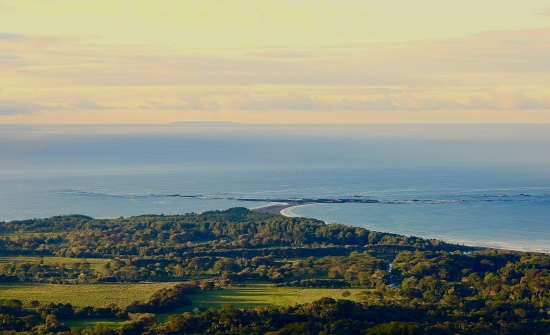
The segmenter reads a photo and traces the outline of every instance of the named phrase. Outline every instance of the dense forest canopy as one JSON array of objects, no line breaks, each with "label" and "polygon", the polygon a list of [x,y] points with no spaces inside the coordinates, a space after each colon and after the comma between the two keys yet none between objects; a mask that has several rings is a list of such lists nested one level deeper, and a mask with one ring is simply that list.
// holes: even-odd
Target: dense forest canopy
[{"label": "dense forest canopy", "polygon": [[[185,215],[147,215],[127,218],[99,219],[76,215],[0,223],[0,256],[8,260],[0,264],[0,282],[16,285],[23,283],[91,284],[140,282],[145,281],[182,283],[159,291],[146,301],[137,301],[127,306],[75,306],[35,300],[29,307],[17,300],[4,299],[0,306],[0,330],[36,333],[135,334],[254,334],[271,332],[275,334],[481,334],[550,334],[550,255],[475,248],[419,238],[371,231],[361,228],[325,223],[317,220],[259,213],[241,207],[227,210]],[[337,300],[326,298],[310,304],[277,308],[259,307],[243,310],[228,307],[216,310],[196,310],[192,313],[176,314],[163,323],[154,314],[173,311],[182,306],[192,304],[190,297],[206,291],[221,290],[229,285],[244,285],[255,282],[270,283],[282,287],[364,289],[359,301]],[[129,320],[118,328],[70,329],[63,325],[64,320],[123,317]],[[25,261],[39,257],[39,262]]]}]

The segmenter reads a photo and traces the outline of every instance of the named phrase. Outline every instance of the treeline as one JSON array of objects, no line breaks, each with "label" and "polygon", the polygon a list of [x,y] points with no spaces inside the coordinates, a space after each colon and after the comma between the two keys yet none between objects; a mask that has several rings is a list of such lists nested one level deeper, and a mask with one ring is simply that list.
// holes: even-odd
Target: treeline
[{"label": "treeline", "polygon": [[47,306],[36,311],[22,308],[21,302],[12,300],[0,302],[0,330],[5,334],[15,333],[34,334],[130,335],[134,334],[155,335],[198,334],[212,335],[233,334],[294,334],[298,335],[329,334],[363,335],[388,334],[410,335],[423,334],[449,335],[454,334],[493,334],[497,335],[520,334],[548,334],[550,327],[547,314],[544,310],[536,311],[527,317],[514,313],[502,313],[502,307],[489,305],[486,313],[467,312],[460,306],[447,307],[421,306],[405,302],[382,305],[368,305],[345,300],[323,298],[313,303],[282,308],[273,308],[259,307],[254,309],[240,310],[229,307],[194,313],[186,313],[170,316],[166,322],[160,321],[151,313],[129,314],[130,319],[117,329],[112,329],[99,325],[91,328],[79,329],[70,329],[63,325],[61,318],[71,317],[70,310],[63,306]]},{"label": "treeline", "polygon": [[[205,291],[216,289],[215,283],[211,281],[181,283],[169,288],[164,288],[156,292],[145,302],[135,301],[124,308],[114,305],[103,307],[92,306],[84,307],[76,307],[70,304],[58,303],[41,303],[33,300],[26,309],[21,301],[12,299],[8,300],[0,300],[0,333],[9,335],[9,331],[37,334],[58,333],[70,333],[70,329],[63,324],[64,320],[103,319],[117,318],[121,319],[134,318],[132,322],[142,322],[149,319],[142,316],[148,313],[158,313],[169,312],[191,303],[189,295],[196,294]],[[139,316],[132,315],[137,313]]]},{"label": "treeline", "polygon": [[115,259],[93,269],[86,260],[69,264],[44,264],[10,263],[0,264],[0,282],[31,282],[72,284],[77,283],[136,282],[143,281],[180,281],[192,278],[223,277],[234,282],[241,282],[247,280],[258,280],[278,283],[315,278],[338,279],[345,280],[348,286],[373,287],[380,283],[386,283],[389,261],[377,257],[375,253],[368,251],[359,252],[354,251],[345,256],[331,256],[284,259],[272,256],[260,257],[207,257],[156,259],[139,258]]},{"label": "treeline", "polygon": [[[504,315],[499,312],[499,307],[489,307],[490,314],[478,315],[474,313],[457,313],[456,308],[437,308],[397,303],[389,305],[367,305],[345,300],[336,300],[328,298],[323,298],[313,303],[283,308],[267,308],[261,307],[250,310],[240,310],[229,307],[216,310],[210,310],[200,313],[186,313],[172,316],[164,323],[154,319],[137,320],[127,323],[117,330],[107,329],[99,326],[89,330],[81,330],[80,334],[114,335],[131,334],[158,335],[193,334],[217,335],[226,334],[316,335],[342,334],[349,335],[409,335],[432,334],[438,335],[471,334],[505,335],[512,334],[549,334],[550,326],[545,312],[539,312],[527,319],[514,314]],[[73,330],[73,334],[80,332]]]},{"label": "treeline", "polygon": [[529,318],[541,312],[550,311],[550,255],[527,254],[521,255],[516,253],[503,251],[486,251],[477,253],[465,255],[461,253],[433,252],[401,252],[394,261],[392,275],[396,281],[400,282],[398,294],[415,304],[435,304],[439,306],[458,306],[468,311],[475,311],[479,314],[489,314],[489,307],[499,306],[499,314],[510,314],[525,318]]},{"label": "treeline", "polygon": [[94,278],[99,279],[100,274],[91,267],[90,263],[84,259],[80,262],[76,262],[68,264],[59,263],[57,264],[31,263],[15,262],[0,264],[0,283],[19,282],[54,283],[87,283],[95,281]]},{"label": "treeline", "polygon": [[[24,259],[0,264],[0,282],[100,283],[104,282],[181,281],[216,277],[217,282],[187,283],[156,292],[148,301],[134,302],[124,309],[115,306],[78,308],[64,304],[35,303],[26,309],[19,302],[11,300],[0,302],[0,331],[14,331],[43,334],[50,333],[70,333],[61,321],[79,318],[131,317],[129,321],[117,330],[98,328],[82,330],[71,329],[70,334],[156,334],[401,334],[550,334],[550,255],[470,248],[431,240],[374,232],[359,228],[328,224],[312,219],[289,218],[236,208],[231,210],[173,216],[143,216],[105,220],[74,216],[0,223],[0,255],[51,255],[82,258],[82,262],[59,264],[25,263]],[[249,281],[270,282],[280,286],[339,288],[365,288],[359,297],[361,303],[326,299],[310,304],[285,308],[259,308],[251,310],[224,309],[190,313],[174,316],[164,323],[157,320],[154,313],[165,312],[190,304],[189,295],[230,284],[239,285]],[[85,258],[109,258],[104,264],[91,266]]]},{"label": "treeline", "polygon": [[180,307],[192,304],[189,295],[197,294],[202,291],[207,291],[215,288],[214,282],[210,281],[205,281],[200,284],[201,285],[185,283],[187,284],[179,284],[169,288],[161,289],[153,294],[147,302],[134,302],[125,308],[128,313],[159,313],[168,312]]},{"label": "treeline", "polygon": [[[345,279],[349,285],[373,287],[386,277],[385,270],[395,255],[404,250],[474,250],[470,248],[430,240],[369,231],[365,229],[325,223],[314,219],[292,218],[255,212],[242,208],[235,208],[230,210],[172,216],[152,215],[113,219],[98,219],[77,215],[8,222],[0,222],[0,231],[6,235],[0,236],[0,256],[26,255],[80,258],[84,261],[68,264],[37,264],[17,262],[0,264],[0,282],[81,283],[156,281],[178,281],[223,275],[234,280],[266,280],[276,283],[315,278]],[[85,258],[110,258],[109,262],[100,267],[91,268]],[[289,260],[300,259],[298,264]]]},{"label": "treeline", "polygon": [[[236,208],[225,211],[171,216],[152,215],[114,219],[93,219],[83,216],[66,216],[22,221],[0,222],[0,231],[12,234],[0,237],[0,249],[3,254],[29,254],[87,258],[97,258],[161,256],[195,256],[194,253],[216,250],[249,249],[284,247],[313,247],[356,246],[391,245],[412,247],[417,249],[454,250],[467,248],[443,243],[439,241],[369,231],[365,229],[334,224],[326,224],[318,220],[299,218],[288,218],[283,216],[258,213],[242,208]],[[13,234],[31,231],[34,234]]]}]

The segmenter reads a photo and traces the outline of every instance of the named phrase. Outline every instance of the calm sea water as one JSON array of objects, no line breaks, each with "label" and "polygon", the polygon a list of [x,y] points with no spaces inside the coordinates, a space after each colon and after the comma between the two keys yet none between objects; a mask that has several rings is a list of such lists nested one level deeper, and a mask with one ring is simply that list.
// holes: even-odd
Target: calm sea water
[{"label": "calm sea water", "polygon": [[[355,129],[353,135],[342,133],[320,136],[314,129],[285,131],[253,131],[232,126],[212,130],[148,133],[136,132],[121,134],[119,129],[111,131],[60,129],[0,128],[0,219],[9,220],[77,213],[98,217],[115,217],[153,213],[175,214],[243,206],[251,208],[262,204],[227,199],[245,197],[268,199],[311,197],[347,198],[360,196],[383,201],[376,204],[329,204],[302,206],[287,210],[287,214],[303,216],[364,227],[374,230],[442,239],[465,244],[550,252],[550,150],[545,135],[517,138],[517,130],[530,135],[541,129],[514,128],[515,132],[480,138],[435,136],[401,135],[403,129],[394,129],[391,137],[379,129],[374,129],[375,135],[367,137],[369,129]],[[174,197],[175,194],[201,196],[197,198]]]}]

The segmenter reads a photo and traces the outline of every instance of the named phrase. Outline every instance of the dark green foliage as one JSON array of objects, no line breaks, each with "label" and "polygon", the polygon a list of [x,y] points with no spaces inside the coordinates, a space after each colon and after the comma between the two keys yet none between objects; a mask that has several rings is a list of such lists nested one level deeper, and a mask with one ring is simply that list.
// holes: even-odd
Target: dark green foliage
[{"label": "dark green foliage", "polygon": [[[82,258],[82,262],[59,264],[8,262],[0,265],[0,282],[35,282],[86,283],[152,281],[177,281],[212,278],[200,283],[188,282],[158,291],[147,301],[133,303],[124,310],[116,306],[79,308],[66,304],[43,302],[25,306],[15,300],[0,301],[0,331],[16,331],[43,334],[55,332],[69,334],[63,320],[132,317],[117,330],[98,326],[83,330],[72,329],[71,334],[148,334],[153,335],[176,334],[498,334],[550,334],[550,255],[479,249],[449,244],[438,241],[374,232],[359,228],[328,224],[316,220],[292,218],[253,212],[241,207],[225,211],[171,216],[153,215],[113,219],[94,219],[79,215],[0,223],[0,252],[3,256],[20,255],[46,255]],[[280,308],[258,308],[250,310],[227,308],[171,316],[166,323],[158,321],[153,313],[168,312],[191,303],[190,296],[229,283],[240,284],[250,280],[275,283],[280,286],[337,288],[360,287],[362,303],[324,298],[309,304]],[[83,258],[110,258],[104,265],[93,267]]]},{"label": "dark green foliage", "polygon": [[234,249],[253,249],[283,247],[309,247],[350,246],[360,247],[377,245],[394,246],[398,250],[402,247],[455,250],[463,247],[444,244],[438,241],[381,233],[370,232],[366,229],[334,224],[328,225],[318,220],[286,217],[255,212],[242,208],[235,208],[224,211],[208,212],[199,215],[195,214],[168,216],[153,215],[114,219],[93,219],[83,216],[69,216],[10,222],[0,222],[0,231],[9,232],[31,232],[36,233],[55,232],[55,235],[35,234],[15,238],[9,237],[0,237],[0,251],[5,254],[24,254],[51,255],[71,257],[115,257],[120,256],[165,257],[169,254],[181,257],[199,256],[201,252],[209,253],[213,250],[229,252]]},{"label": "dark green foliage", "polygon": [[[27,233],[0,237],[0,255],[46,255],[85,258],[115,258],[101,268],[92,268],[85,262],[74,264],[34,264],[14,263],[0,264],[0,282],[22,282],[79,283],[154,281],[173,281],[208,277],[228,272],[234,280],[254,279],[281,282],[315,278],[345,279],[351,286],[376,286],[384,277],[384,271],[392,258],[399,252],[405,250],[465,250],[469,248],[446,244],[436,241],[368,231],[364,229],[324,223],[318,220],[294,218],[252,212],[244,208],[235,208],[231,210],[172,216],[152,215],[113,219],[94,219],[78,215],[0,223],[0,231]],[[308,257],[306,261],[294,265],[279,259],[302,259]],[[377,276],[370,278],[378,270]]]},{"label": "dark green foliage", "polygon": [[152,313],[167,312],[182,306],[191,304],[191,301],[188,296],[199,292],[202,290],[207,290],[213,288],[213,285],[204,285],[206,284],[199,285],[195,283],[190,283],[188,284],[179,284],[173,287],[162,289],[154,293],[147,302],[135,302],[126,307],[126,310],[131,313]]}]

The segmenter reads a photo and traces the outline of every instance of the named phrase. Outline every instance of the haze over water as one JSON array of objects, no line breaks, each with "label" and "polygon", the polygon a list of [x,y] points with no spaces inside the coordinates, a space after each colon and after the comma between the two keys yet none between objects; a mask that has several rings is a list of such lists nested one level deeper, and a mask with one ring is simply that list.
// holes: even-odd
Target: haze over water
[{"label": "haze over water", "polygon": [[[230,208],[235,206],[256,207],[264,203],[239,201],[234,198],[286,199],[305,198],[341,198],[360,197],[381,201],[374,204],[319,204],[288,209],[286,213],[364,227],[373,230],[436,238],[465,244],[550,252],[550,151],[548,147],[550,130],[549,125],[452,125],[294,126],[271,125],[257,126],[206,123],[148,127],[113,126],[109,127],[37,127],[7,126],[0,128],[1,163],[0,168],[0,218],[8,220],[78,213],[98,217],[113,217],[146,214],[171,214]],[[188,199],[180,196],[201,196]]]}]

